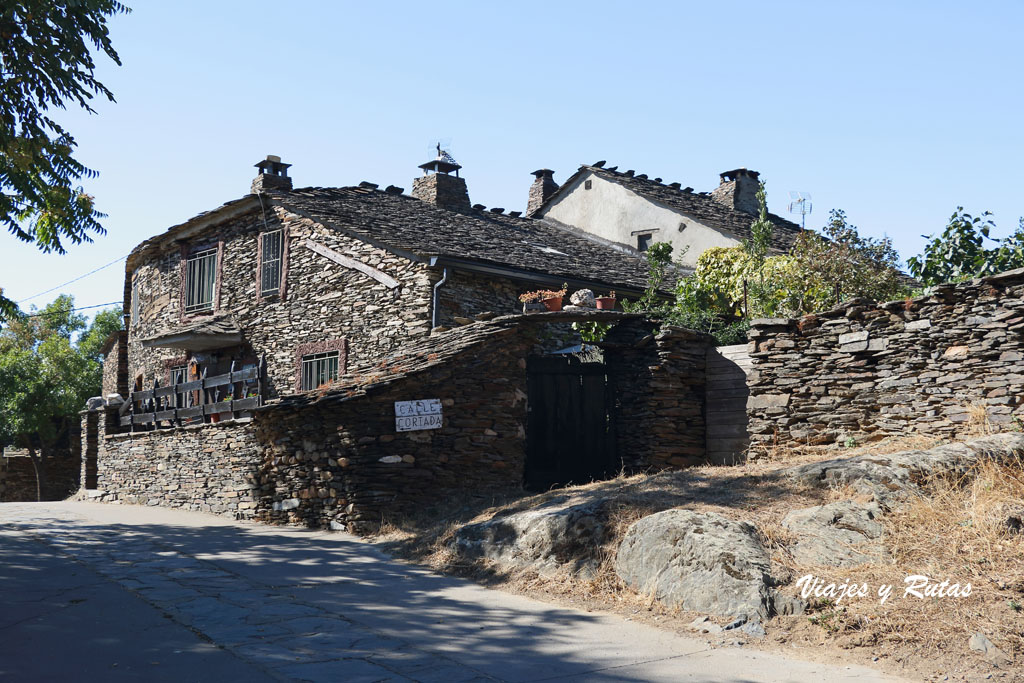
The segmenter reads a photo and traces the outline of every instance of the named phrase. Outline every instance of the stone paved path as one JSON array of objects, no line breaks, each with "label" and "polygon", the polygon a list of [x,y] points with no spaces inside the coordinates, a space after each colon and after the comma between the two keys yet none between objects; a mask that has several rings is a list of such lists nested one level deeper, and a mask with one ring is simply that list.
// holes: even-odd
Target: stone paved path
[{"label": "stone paved path", "polygon": [[428,682],[577,680],[596,681],[895,681],[860,667],[830,667],[737,648],[711,650],[704,642],[605,615],[576,611],[490,590],[394,561],[353,536],[251,525],[206,515],[153,508],[76,503],[0,504],[0,680],[74,681],[423,681]]}]

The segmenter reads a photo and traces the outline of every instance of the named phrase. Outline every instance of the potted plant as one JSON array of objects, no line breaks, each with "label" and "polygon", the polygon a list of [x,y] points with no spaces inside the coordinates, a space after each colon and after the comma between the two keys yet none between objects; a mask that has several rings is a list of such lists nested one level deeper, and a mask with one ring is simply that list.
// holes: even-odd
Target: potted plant
[{"label": "potted plant", "polygon": [[596,303],[597,309],[608,310],[614,310],[616,306],[616,296],[614,291],[610,291],[607,296],[596,297]]},{"label": "potted plant", "polygon": [[567,292],[567,284],[563,284],[563,287],[559,290],[536,290],[519,295],[519,299],[523,304],[539,303],[543,304],[548,311],[560,311],[562,308],[562,300]]}]

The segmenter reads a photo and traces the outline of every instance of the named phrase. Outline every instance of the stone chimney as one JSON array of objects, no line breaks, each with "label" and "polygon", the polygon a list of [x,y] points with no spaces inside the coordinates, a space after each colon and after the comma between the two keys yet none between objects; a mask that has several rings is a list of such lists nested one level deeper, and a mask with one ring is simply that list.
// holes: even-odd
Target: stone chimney
[{"label": "stone chimney", "polygon": [[724,172],[720,174],[720,186],[711,192],[711,197],[720,203],[732,209],[756,215],[759,211],[759,205],[756,195],[759,189],[759,173],[743,168]]},{"label": "stone chimney", "polygon": [[559,189],[559,185],[553,179],[553,171],[549,169],[538,169],[531,174],[537,179],[530,185],[526,215],[531,216]]},{"label": "stone chimney", "polygon": [[292,187],[292,179],[288,177],[287,170],[292,164],[281,163],[281,157],[274,155],[267,155],[266,159],[254,165],[259,169],[259,173],[251,185],[251,193],[256,194],[268,191],[290,191]]},{"label": "stone chimney", "polygon": [[[412,196],[441,208],[454,211],[471,211],[471,205],[465,180],[458,176],[458,172],[461,167],[450,154],[441,150],[440,145],[437,146],[438,155],[435,159],[418,166],[424,170],[424,175],[413,180]],[[449,175],[454,171],[455,175]]]}]

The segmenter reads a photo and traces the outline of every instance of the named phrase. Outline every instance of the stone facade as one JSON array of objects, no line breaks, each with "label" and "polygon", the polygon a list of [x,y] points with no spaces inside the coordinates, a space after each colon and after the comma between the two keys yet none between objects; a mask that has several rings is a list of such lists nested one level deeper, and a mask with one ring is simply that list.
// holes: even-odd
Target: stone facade
[{"label": "stone facade", "polygon": [[[349,369],[371,365],[400,348],[408,339],[430,332],[431,278],[428,267],[325,227],[276,207],[265,215],[258,210],[233,218],[193,241],[195,247],[219,245],[217,316],[229,315],[242,333],[245,345],[196,355],[210,367],[209,375],[228,371],[231,359],[248,363],[265,353],[267,362],[267,399],[293,392],[297,382],[297,354],[301,344],[340,339],[347,341]],[[183,314],[183,254],[189,250],[178,247],[150,257],[135,267],[134,286],[140,298],[138,321],[132,320],[128,345],[129,370],[133,383],[141,375],[143,387],[150,388],[155,378],[165,385],[170,379],[170,368],[187,363],[186,352],[171,348],[144,348],[142,339],[173,332],[204,317]],[[284,295],[259,296],[257,281],[259,233],[281,229],[287,233]],[[306,239],[365,264],[397,280],[401,284],[393,289],[362,273],[342,266],[304,246]]]},{"label": "stone facade", "polygon": [[451,211],[470,211],[471,207],[466,180],[460,177],[442,173],[434,173],[420,177],[413,180],[412,197]]},{"label": "stone facade", "polygon": [[559,189],[559,185],[553,179],[553,171],[549,169],[540,169],[533,172],[536,180],[531,184],[528,195],[528,201],[526,215],[531,216]]},{"label": "stone facade", "polygon": [[[5,455],[0,458],[0,502],[21,502],[37,500],[37,480],[34,466],[28,454]],[[55,456],[47,457],[43,464],[45,471],[45,485],[42,492],[42,500],[50,501],[61,500],[69,496],[79,488],[79,460],[76,448],[72,453],[65,452]]]},{"label": "stone facade", "polygon": [[439,325],[451,327],[457,324],[455,317],[470,318],[474,315],[485,312],[490,312],[500,315],[522,313],[522,304],[517,297],[532,288],[528,285],[504,278],[486,277],[454,270],[439,290]]},{"label": "stone facade", "polygon": [[102,397],[117,393],[127,397],[129,371],[128,370],[127,339],[127,332],[122,330],[115,333],[109,341],[104,354],[104,360],[102,382]]},{"label": "stone facade", "polygon": [[[356,531],[387,518],[436,501],[455,493],[521,485],[525,459],[526,391],[525,361],[532,341],[510,328],[449,335],[432,353],[442,357],[397,380],[370,380],[375,386],[351,399],[342,394],[307,403],[269,406],[257,414],[260,439],[265,445],[259,470],[261,501],[258,518],[265,521],[319,527],[344,525]],[[444,426],[439,429],[397,432],[394,402],[435,398],[442,401]],[[385,377],[393,372],[402,373],[400,364],[384,370]]]},{"label": "stone facade", "polygon": [[257,466],[261,450],[252,423],[230,421],[148,432],[109,434],[107,420],[99,419],[99,439],[103,449],[98,460],[97,483],[101,501],[166,507],[228,515],[240,519],[253,518],[257,507]]},{"label": "stone facade", "polygon": [[[283,397],[254,411],[252,419],[131,433],[119,433],[117,406],[83,414],[83,445],[87,463],[95,448],[95,495],[104,501],[176,507],[269,522],[360,530],[456,493],[522,486],[527,456],[528,357],[542,346],[539,336],[554,325],[568,328],[571,321],[592,316],[616,324],[605,348],[609,377],[619,396],[613,408],[617,452],[630,470],[684,466],[702,462],[704,450],[704,357],[709,338],[680,328],[659,329],[634,315],[571,312],[501,317],[410,341],[402,350],[321,390]],[[444,418],[441,428],[399,432],[395,419],[395,401],[440,399]],[[90,482],[87,465],[82,476]]]},{"label": "stone facade", "polygon": [[756,449],[787,442],[825,443],[852,437],[859,440],[919,432],[952,436],[965,430],[971,422],[985,421],[997,430],[1012,429],[1024,415],[1024,269],[958,285],[940,285],[928,296],[876,305],[864,300],[853,300],[829,311],[799,319],[755,320],[750,331],[752,368],[749,378],[750,397],[748,407],[752,447]]},{"label": "stone facade", "polygon": [[689,466],[704,463],[706,456],[705,421],[704,413],[706,352],[715,342],[708,336],[678,327],[657,328],[651,323],[622,324],[610,332],[604,344],[605,356],[616,397],[615,426],[618,448],[624,467],[635,471]]}]

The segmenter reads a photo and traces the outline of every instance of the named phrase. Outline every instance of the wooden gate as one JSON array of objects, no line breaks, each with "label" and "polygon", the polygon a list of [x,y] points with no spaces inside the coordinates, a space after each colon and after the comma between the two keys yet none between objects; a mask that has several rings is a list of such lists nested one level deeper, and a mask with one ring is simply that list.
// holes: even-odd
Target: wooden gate
[{"label": "wooden gate", "polygon": [[747,344],[708,349],[706,377],[706,421],[707,457],[714,464],[735,464],[743,461],[749,444],[747,409],[746,405],[749,394],[746,375],[752,365]]},{"label": "wooden gate", "polygon": [[613,399],[605,365],[601,363],[585,363],[571,355],[530,357],[528,364],[528,398],[529,406],[525,483],[527,487],[536,490],[545,490],[554,486],[586,482],[607,477],[617,472],[620,464],[615,447],[614,423],[612,416]]}]

